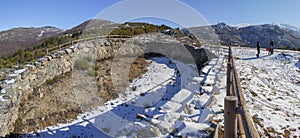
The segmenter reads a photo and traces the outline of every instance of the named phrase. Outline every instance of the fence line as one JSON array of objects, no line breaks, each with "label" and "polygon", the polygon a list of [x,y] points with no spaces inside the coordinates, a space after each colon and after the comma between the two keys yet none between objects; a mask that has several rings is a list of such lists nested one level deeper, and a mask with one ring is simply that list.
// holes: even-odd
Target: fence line
[{"label": "fence line", "polygon": [[[257,131],[251,115],[246,103],[243,93],[242,88],[240,84],[240,80],[237,73],[235,64],[234,62],[231,48],[229,47],[228,55],[227,72],[227,84],[226,95],[224,103],[224,134],[225,138],[239,137],[244,138],[258,138],[260,137]],[[237,107],[233,106],[234,98],[229,98],[232,97],[236,97],[238,105]],[[236,115],[231,115],[234,114]],[[235,129],[230,129],[233,128]]]}]

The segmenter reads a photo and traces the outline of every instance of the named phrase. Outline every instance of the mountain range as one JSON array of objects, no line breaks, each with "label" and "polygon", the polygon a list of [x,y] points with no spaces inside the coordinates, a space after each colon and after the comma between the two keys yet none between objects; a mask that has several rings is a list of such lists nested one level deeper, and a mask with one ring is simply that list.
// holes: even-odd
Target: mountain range
[{"label": "mountain range", "polygon": [[[212,30],[216,34],[218,38],[216,38],[222,45],[226,45],[234,43],[242,46],[246,46],[255,47],[257,41],[260,41],[262,47],[268,47],[270,40],[274,40],[276,48],[280,48],[300,50],[300,28],[295,27],[287,24],[273,24],[251,25],[245,24],[236,26],[223,23],[219,23],[215,25],[195,27],[189,28],[189,30],[194,30],[191,32],[198,34],[202,34],[208,30]],[[114,24],[112,22],[103,20],[89,20],[72,28],[65,31],[61,29],[54,27],[49,26],[38,28],[15,28],[8,30],[0,32],[0,57],[4,57],[9,55],[20,49],[28,48],[35,44],[42,42],[51,37],[57,37],[62,35],[75,33],[82,32],[83,29],[94,29],[104,25]],[[203,42],[210,40],[204,40],[210,38],[203,36],[203,40],[199,40]]]},{"label": "mountain range", "polygon": [[[225,23],[219,23],[215,25],[205,26],[204,26],[189,28],[194,32],[201,31],[206,32],[210,29],[211,31],[215,33],[219,40],[222,45],[234,44],[238,44],[242,46],[246,46],[255,47],[258,40],[260,42],[262,47],[269,47],[269,43],[272,39],[273,40],[275,44],[275,48],[289,49],[298,50],[300,49],[300,28],[285,24],[272,24],[252,25],[248,25],[244,24],[240,26],[232,26]],[[195,31],[192,30],[197,30]]]}]

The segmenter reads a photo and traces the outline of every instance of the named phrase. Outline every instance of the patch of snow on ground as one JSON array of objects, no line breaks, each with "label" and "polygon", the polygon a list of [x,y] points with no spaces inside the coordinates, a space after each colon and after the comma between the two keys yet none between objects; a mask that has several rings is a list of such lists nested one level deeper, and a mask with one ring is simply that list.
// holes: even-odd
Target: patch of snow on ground
[{"label": "patch of snow on ground", "polygon": [[287,137],[300,137],[300,78],[299,65],[300,53],[293,51],[275,50],[274,54],[269,57],[265,51],[261,51],[261,57],[255,57],[256,51],[255,49],[245,48],[233,48],[233,55],[239,58],[236,61],[237,68],[247,103],[253,117],[256,120],[258,129],[262,136],[280,137],[286,136]]},{"label": "patch of snow on ground", "polygon": [[5,80],[3,81],[7,84],[11,84],[15,83],[15,79],[10,79],[12,80]]},{"label": "patch of snow on ground", "polygon": [[7,100],[3,98],[3,95],[0,95],[0,102],[4,102],[7,101]]},{"label": "patch of snow on ground", "polygon": [[39,35],[38,33],[38,37],[42,37],[44,33],[43,29]]},{"label": "patch of snow on ground", "polygon": [[[226,65],[224,55],[219,58],[214,59],[208,63],[207,70],[203,69],[204,74],[199,75],[196,66],[182,63],[178,61],[171,60],[167,58],[153,58],[146,73],[132,82],[126,91],[126,96],[121,94],[119,98],[107,102],[106,106],[100,106],[94,110],[78,116],[78,119],[68,124],[60,124],[57,126],[49,127],[39,132],[39,136],[46,137],[86,136],[109,137],[167,137],[171,136],[178,137],[211,137],[215,127],[212,124],[212,119],[215,118],[219,119],[223,117],[222,112],[224,95],[225,91],[223,79],[225,74],[224,65]],[[35,136],[35,134],[28,134],[28,136]]]},{"label": "patch of snow on ground", "polygon": [[20,74],[26,71],[26,69],[18,69],[20,70],[16,70],[15,69],[14,74]]},{"label": "patch of snow on ground", "polygon": [[6,93],[6,89],[1,89],[1,93],[4,94]]}]

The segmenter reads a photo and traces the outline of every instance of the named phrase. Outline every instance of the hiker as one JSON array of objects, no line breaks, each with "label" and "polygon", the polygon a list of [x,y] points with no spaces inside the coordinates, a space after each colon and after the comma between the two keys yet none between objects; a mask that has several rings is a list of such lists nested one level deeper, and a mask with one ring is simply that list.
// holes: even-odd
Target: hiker
[{"label": "hiker", "polygon": [[256,57],[259,57],[260,51],[260,43],[261,42],[257,41],[257,52]]},{"label": "hiker", "polygon": [[274,41],[272,39],[270,42],[270,55],[272,55],[274,51]]}]

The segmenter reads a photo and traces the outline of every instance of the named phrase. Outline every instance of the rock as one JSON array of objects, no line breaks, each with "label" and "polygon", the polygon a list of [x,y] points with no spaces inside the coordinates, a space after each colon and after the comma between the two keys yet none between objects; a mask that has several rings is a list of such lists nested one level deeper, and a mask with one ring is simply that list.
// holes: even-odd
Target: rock
[{"label": "rock", "polygon": [[51,61],[52,59],[52,57],[51,56],[47,56],[45,57],[49,60],[47,61]]},{"label": "rock", "polygon": [[24,71],[26,72],[21,73],[21,79],[26,79],[28,74],[28,71]]},{"label": "rock", "polygon": [[68,54],[72,54],[73,53],[72,49],[65,49],[65,52]]},{"label": "rock", "polygon": [[29,71],[32,71],[36,69],[36,67],[34,65],[28,64],[26,66]]},{"label": "rock", "polygon": [[45,95],[43,93],[40,93],[39,97],[41,98]]},{"label": "rock", "polygon": [[83,52],[88,53],[89,52],[89,48],[85,47],[82,49]]}]

